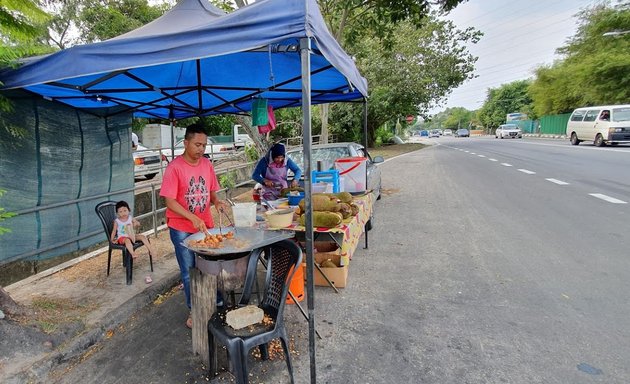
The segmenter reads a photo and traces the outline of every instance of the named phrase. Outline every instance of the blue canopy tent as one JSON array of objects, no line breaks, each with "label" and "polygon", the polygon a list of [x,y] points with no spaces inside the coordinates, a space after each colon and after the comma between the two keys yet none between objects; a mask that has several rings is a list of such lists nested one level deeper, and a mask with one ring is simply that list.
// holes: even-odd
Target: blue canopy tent
[{"label": "blue canopy tent", "polygon": [[[131,112],[137,117],[174,119],[215,114],[249,114],[254,98],[264,98],[275,108],[303,106],[303,129],[307,227],[312,229],[312,208],[310,199],[311,149],[311,104],[363,100],[367,97],[367,83],[360,75],[353,61],[342,49],[328,31],[317,4],[316,0],[262,0],[228,14],[202,0],[181,0],[174,8],[157,20],[131,32],[103,42],[74,47],[45,56],[26,59],[19,68],[0,71],[0,80],[4,85],[2,90],[19,89],[97,116],[110,117]],[[309,330],[311,367],[311,381],[316,382],[315,365],[313,265],[313,229],[306,231]]]},{"label": "blue canopy tent", "polygon": [[299,50],[301,37],[312,40],[310,51],[311,104],[356,100],[367,95],[367,84],[357,70],[352,60],[341,48],[327,30],[316,1],[263,0],[228,14],[200,0],[185,0],[159,19],[139,29],[103,42],[73,47],[47,56],[27,60],[20,68],[0,73],[4,89],[21,88],[52,100],[85,110],[121,106],[115,113],[123,113],[132,110],[136,117],[179,119],[194,116],[229,113],[250,113],[253,98],[264,98],[275,108],[300,106],[302,102],[302,76]]}]

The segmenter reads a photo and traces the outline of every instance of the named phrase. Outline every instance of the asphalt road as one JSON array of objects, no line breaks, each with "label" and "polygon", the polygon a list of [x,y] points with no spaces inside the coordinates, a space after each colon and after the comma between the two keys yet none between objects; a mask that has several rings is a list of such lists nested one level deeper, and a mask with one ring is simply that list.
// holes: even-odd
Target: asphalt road
[{"label": "asphalt road", "polygon": [[[370,248],[357,250],[350,265],[348,286],[337,295],[327,288],[317,287],[315,321],[324,338],[317,342],[317,382],[324,383],[630,383],[630,308],[629,205],[589,194],[599,194],[630,203],[630,148],[571,147],[562,141],[439,138],[436,146],[388,160],[382,166],[384,195],[376,205],[376,226],[370,233]],[[203,368],[190,355],[190,334],[182,325],[185,315],[181,292],[159,306],[142,311],[127,327],[105,342],[78,365],[59,375],[59,382],[137,383],[206,382]],[[307,383],[310,375],[305,323],[293,306],[287,309],[289,334],[294,338],[296,382]],[[288,382],[283,362],[263,363],[252,361],[252,383]],[[226,372],[211,382],[230,381]]]}]

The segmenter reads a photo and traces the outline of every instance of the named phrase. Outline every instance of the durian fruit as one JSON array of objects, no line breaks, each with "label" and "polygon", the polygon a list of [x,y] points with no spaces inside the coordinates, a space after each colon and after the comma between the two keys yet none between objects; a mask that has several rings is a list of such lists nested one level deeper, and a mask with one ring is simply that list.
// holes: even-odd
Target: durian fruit
[{"label": "durian fruit", "polygon": [[338,206],[339,210],[337,211],[342,214],[343,220],[352,216],[352,209],[350,205],[351,204],[343,203],[339,203]]},{"label": "durian fruit", "polygon": [[[334,212],[318,211],[313,211],[313,227],[322,227],[331,228],[341,224],[342,220],[342,215],[338,213]],[[300,217],[300,225],[305,226],[306,215],[302,214]]]},{"label": "durian fruit", "polygon": [[357,215],[359,211],[359,207],[356,204],[352,203],[354,204],[350,204],[351,212],[352,216],[356,216]]},{"label": "durian fruit", "polygon": [[352,195],[348,192],[339,192],[341,193],[337,193],[336,196],[341,202],[346,203],[351,203],[353,199]]},{"label": "durian fruit", "polygon": [[320,263],[320,267],[325,268],[336,268],[338,267],[331,259],[327,259]]},{"label": "durian fruit", "polygon": [[[311,202],[313,207],[313,211],[334,211],[337,204],[336,200],[331,200],[329,196],[325,196],[324,194],[313,194]],[[304,198],[298,204],[301,210],[305,211],[304,207],[305,203]]]}]

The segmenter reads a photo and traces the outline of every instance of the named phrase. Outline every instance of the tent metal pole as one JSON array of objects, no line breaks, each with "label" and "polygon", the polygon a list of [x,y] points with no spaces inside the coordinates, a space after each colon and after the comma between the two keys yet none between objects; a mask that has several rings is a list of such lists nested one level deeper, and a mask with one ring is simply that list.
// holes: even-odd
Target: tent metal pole
[{"label": "tent metal pole", "polygon": [[368,109],[367,98],[364,97],[363,108],[363,145],[367,152],[368,144],[367,128],[368,116]]},{"label": "tent metal pole", "polygon": [[170,141],[171,157],[170,161],[172,161],[174,158],[175,157],[174,152],[175,136],[174,131],[174,119],[170,119]]},{"label": "tent metal pole", "polygon": [[300,38],[300,45],[301,68],[302,80],[302,97],[303,131],[304,177],[305,201],[305,212],[306,216],[305,225],[305,237],[307,280],[307,296],[309,339],[310,371],[310,379],[311,384],[316,384],[315,338],[314,307],[314,259],[313,252],[314,250],[313,239],[314,241],[311,190],[312,149],[311,122],[311,87],[310,66],[311,42],[310,38]]}]

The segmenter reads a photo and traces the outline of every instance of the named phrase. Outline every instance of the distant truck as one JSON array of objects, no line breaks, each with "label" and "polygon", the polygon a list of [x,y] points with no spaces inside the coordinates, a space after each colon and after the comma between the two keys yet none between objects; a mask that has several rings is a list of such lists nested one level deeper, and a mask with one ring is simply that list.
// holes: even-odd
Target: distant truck
[{"label": "distant truck", "polygon": [[[142,132],[142,139],[141,141],[144,146],[151,149],[171,148],[171,128],[169,125],[155,124],[146,124]],[[173,142],[176,143],[184,138],[185,134],[185,128],[179,127],[173,127],[174,138]]]},{"label": "distant truck", "polygon": [[512,121],[519,121],[528,120],[528,116],[527,114],[518,112],[519,113],[508,113],[506,116],[506,123],[508,123]]},{"label": "distant truck", "polygon": [[232,138],[234,145],[235,149],[240,149],[244,148],[246,144],[253,144],[253,140],[250,138],[248,134],[243,132],[242,130],[242,126],[237,124],[233,126],[233,131]]}]

